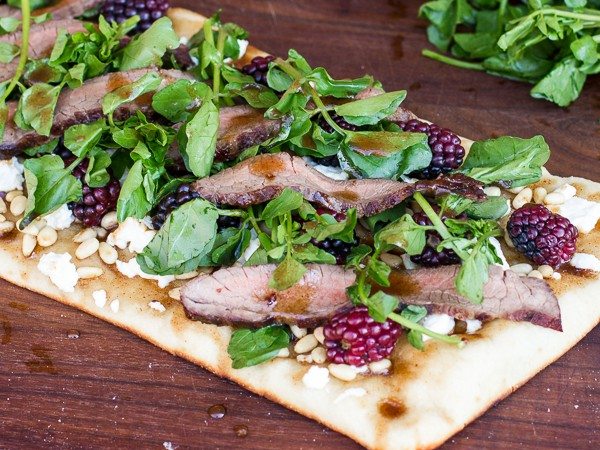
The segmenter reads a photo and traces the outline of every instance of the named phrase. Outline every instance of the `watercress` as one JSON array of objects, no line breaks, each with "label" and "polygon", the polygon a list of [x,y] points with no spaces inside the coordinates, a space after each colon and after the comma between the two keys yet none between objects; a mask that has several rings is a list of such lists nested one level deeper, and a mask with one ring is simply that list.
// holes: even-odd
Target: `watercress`
[{"label": "watercress", "polygon": [[232,367],[236,369],[257,365],[272,359],[276,357],[280,350],[288,347],[290,341],[290,337],[286,329],[280,326],[268,326],[256,330],[244,329],[238,329],[233,332],[228,347],[228,353],[232,360]]}]

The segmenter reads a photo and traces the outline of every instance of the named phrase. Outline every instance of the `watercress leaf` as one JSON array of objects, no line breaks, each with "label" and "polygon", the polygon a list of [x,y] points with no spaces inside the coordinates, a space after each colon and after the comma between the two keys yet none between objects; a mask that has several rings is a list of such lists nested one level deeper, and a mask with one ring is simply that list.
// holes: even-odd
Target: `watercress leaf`
[{"label": "watercress leaf", "polygon": [[367,225],[372,232],[378,231],[382,224],[386,224],[391,222],[401,217],[404,213],[405,208],[401,205],[392,208],[384,211],[375,215],[367,217],[362,219]]},{"label": "watercress leaf", "polygon": [[573,57],[567,57],[559,63],[543,78],[532,88],[531,95],[535,98],[540,98],[549,100],[560,106],[566,107],[579,97],[587,76],[587,75],[578,68],[578,64]]},{"label": "watercress leaf", "polygon": [[111,158],[107,151],[96,148],[90,152],[88,156],[89,160],[88,169],[85,176],[85,181],[89,186],[93,188],[105,186],[110,181],[110,176],[107,170],[111,164]]},{"label": "watercress leaf", "polygon": [[410,345],[419,350],[423,350],[424,348],[423,334],[419,331],[412,329],[408,331],[407,335],[407,339]]},{"label": "watercress leaf", "polygon": [[7,104],[6,104],[5,100],[0,100],[0,140],[2,140],[4,135],[5,127],[6,123],[8,119],[8,113],[9,113]]},{"label": "watercress leaf", "polygon": [[195,199],[184,204],[172,212],[163,226],[140,255],[136,256],[141,268],[147,273],[160,275],[175,274],[181,274],[182,268],[188,269],[187,261],[196,260],[207,254],[212,250],[217,230],[217,224],[218,212],[212,204],[202,199]]},{"label": "watercress leaf", "polygon": [[296,284],[303,276],[306,271],[306,267],[292,257],[288,255],[277,267],[274,271],[268,284],[270,288],[272,288],[278,291],[286,290]]},{"label": "watercress leaf", "polygon": [[199,107],[203,100],[209,98],[210,92],[209,86],[204,83],[195,82],[183,79],[175,82],[155,93],[152,99],[152,106],[154,110],[172,122],[176,123],[188,120],[191,113]]},{"label": "watercress leaf", "polygon": [[238,329],[233,331],[230,342],[228,346],[228,353],[232,360],[232,368],[237,369],[253,366],[275,358],[281,349],[286,348],[289,344],[290,340],[289,335],[282,326],[271,326],[255,330],[245,329]]},{"label": "watercress leaf", "polygon": [[337,114],[344,117],[346,121],[352,124],[360,126],[367,125],[374,125],[394,112],[406,97],[406,90],[385,93],[368,98],[353,101],[334,107]]},{"label": "watercress leaf", "polygon": [[153,23],[148,30],[134,38],[123,49],[121,58],[118,67],[121,71],[131,70],[148,67],[152,65],[161,66],[161,60],[167,49],[171,50],[176,48],[180,45],[179,38],[173,29],[171,20],[167,17],[162,17]]},{"label": "watercress leaf", "polygon": [[256,83],[248,83],[244,84],[238,83],[229,83],[226,87],[228,93],[234,96],[239,96],[245,99],[248,104],[254,108],[260,108],[258,109],[269,108],[276,104],[279,100],[278,96],[269,88],[263,85]]},{"label": "watercress leaf", "polygon": [[19,53],[19,47],[15,45],[8,42],[0,42],[0,64],[7,64],[11,62]]},{"label": "watercress leaf", "polygon": [[320,67],[315,69],[305,77],[306,80],[313,83],[317,92],[322,96],[332,96],[338,98],[350,98],[354,96],[365,89],[374,85],[374,79],[370,76],[365,76],[361,78],[353,79],[347,79],[335,80],[329,75],[325,69]]},{"label": "watercress leaf", "polygon": [[426,244],[426,228],[416,223],[410,214],[405,214],[400,218],[386,226],[376,234],[376,242],[379,241],[396,246],[404,250],[410,256],[421,254]]},{"label": "watercress leaf", "polygon": [[272,248],[268,251],[267,252],[267,256],[272,259],[277,261],[281,259],[285,253],[287,249],[287,245],[283,244],[280,245]]},{"label": "watercress leaf", "polygon": [[71,174],[71,170],[64,167],[64,161],[57,155],[45,155],[38,158],[27,159],[24,163],[25,171],[25,178],[28,194],[28,200],[23,220],[20,225],[22,229],[38,216],[51,212],[66,203],[80,199],[82,194],[82,186],[80,181]]},{"label": "watercress leaf", "polygon": [[466,260],[463,261],[455,280],[455,286],[458,293],[469,299],[473,302],[479,304],[483,301],[483,288],[488,279],[488,271],[489,263],[485,255],[481,252],[477,251],[473,251],[469,255]]},{"label": "watercress leaf", "polygon": [[49,136],[52,127],[54,112],[62,86],[53,86],[46,83],[37,83],[26,90],[22,95],[18,103],[19,116],[22,121],[19,126],[23,128],[31,127],[39,134],[45,136]]},{"label": "watercress leaf", "polygon": [[346,268],[359,268],[362,263],[366,257],[372,253],[371,247],[365,244],[361,244],[351,249],[350,253],[346,259]]},{"label": "watercress leaf", "polygon": [[507,203],[507,199],[502,196],[490,196],[484,202],[472,203],[464,210],[469,217],[476,219],[491,219],[496,220],[504,216],[508,211],[509,207]]},{"label": "watercress leaf", "polygon": [[219,113],[218,109],[212,101],[204,101],[199,109],[185,126],[185,133],[187,140],[187,144],[182,152],[189,170],[197,177],[202,178],[210,175],[210,170],[212,166],[216,149],[217,135],[219,124]]},{"label": "watercress leaf", "polygon": [[143,184],[144,179],[143,170],[143,164],[142,160],[137,160],[130,169],[128,174],[122,186],[117,203],[117,217],[119,222],[123,222],[128,217],[143,218],[153,205],[147,199]]},{"label": "watercress leaf", "polygon": [[262,220],[267,220],[272,219],[278,216],[281,216],[289,212],[297,209],[301,207],[303,203],[303,196],[290,188],[286,188],[275,198],[267,203],[260,216]]},{"label": "watercress leaf", "polygon": [[488,184],[497,182],[505,185],[514,187],[527,185],[538,181],[541,177],[541,168],[549,158],[550,154],[549,147],[542,136],[535,136],[529,139],[524,139],[513,137],[505,136],[499,138],[475,142],[472,146],[468,155],[460,171],[471,177]]},{"label": "watercress leaf", "polygon": [[382,261],[373,258],[369,261],[368,270],[368,274],[370,278],[378,284],[386,287],[390,285],[389,280],[389,276],[391,272],[391,268],[386,264]]},{"label": "watercress leaf", "polygon": [[584,36],[574,41],[570,44],[570,48],[572,52],[576,59],[584,63],[589,64],[593,64],[597,62],[600,57],[598,50],[598,45],[592,36],[588,35],[584,35]]},{"label": "watercress leaf", "polygon": [[336,264],[336,258],[331,254],[311,244],[306,245],[294,247],[293,255],[295,259],[304,264],[308,263],[325,264],[329,264],[333,265]]},{"label": "watercress leaf", "polygon": [[267,73],[267,83],[270,88],[278,92],[284,92],[288,90],[293,83],[293,79],[286,73],[280,69],[276,66],[271,65]]},{"label": "watercress leaf", "polygon": [[387,320],[388,315],[394,311],[399,306],[399,300],[394,296],[387,294],[382,291],[378,291],[364,302],[368,309],[369,314],[375,321],[383,323]]},{"label": "watercress leaf", "polygon": [[88,153],[91,149],[97,145],[107,127],[104,119],[99,120],[88,124],[80,124],[69,127],[64,134],[64,146],[68,148],[75,156],[80,157]]},{"label": "watercress leaf", "polygon": [[356,209],[354,208],[347,211],[345,219],[339,222],[334,219],[331,223],[324,225],[319,224],[311,234],[312,234],[315,240],[319,242],[325,239],[330,238],[340,240],[349,243],[353,243],[355,239],[354,231],[357,221]]},{"label": "watercress leaf", "polygon": [[421,320],[427,316],[427,310],[425,307],[416,305],[409,305],[403,309],[400,315],[404,318],[412,322],[417,323]]},{"label": "watercress leaf", "polygon": [[260,248],[255,251],[244,265],[244,267],[248,266],[252,266],[263,265],[268,264],[268,257],[266,252],[265,249]]},{"label": "watercress leaf", "polygon": [[105,115],[111,115],[121,105],[131,102],[142,95],[157,90],[162,81],[161,77],[155,72],[149,72],[144,75],[132,83],[120,87],[113,91],[108,93],[103,97],[102,104],[102,110]]},{"label": "watercress leaf", "polygon": [[347,132],[347,137],[342,150],[344,156],[349,164],[365,178],[378,178],[397,179],[402,175],[428,166],[431,160],[431,152],[427,143],[427,136],[422,133],[376,131],[364,131],[362,132]]},{"label": "watercress leaf", "polygon": [[18,28],[21,23],[22,22],[18,19],[14,17],[0,17],[0,34],[5,34],[14,32]]},{"label": "watercress leaf", "polygon": [[238,259],[248,246],[251,238],[251,234],[249,229],[245,227],[239,229],[231,228],[226,229],[221,232],[226,238],[226,241],[220,245],[215,244],[211,254],[211,259],[212,263],[218,266],[231,265]]},{"label": "watercress leaf", "polygon": [[[29,148],[24,150],[24,153],[29,156],[35,156],[53,153],[57,146],[59,142],[59,137],[44,144],[34,147]],[[1,138],[1,131],[0,136]],[[1,123],[0,126],[1,128]]]}]

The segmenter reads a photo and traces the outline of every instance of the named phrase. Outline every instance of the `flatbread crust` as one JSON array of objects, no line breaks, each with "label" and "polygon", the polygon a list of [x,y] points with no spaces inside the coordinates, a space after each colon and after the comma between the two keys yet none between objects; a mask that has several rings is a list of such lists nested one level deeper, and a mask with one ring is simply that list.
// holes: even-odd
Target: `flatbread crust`
[{"label": "flatbread crust", "polygon": [[[417,351],[402,340],[393,355],[393,373],[388,376],[359,377],[353,382],[342,382],[333,378],[323,390],[308,389],[301,380],[308,368],[292,359],[279,358],[255,367],[233,370],[226,349],[232,329],[193,322],[186,318],[180,304],[167,296],[168,289],[184,282],[176,281],[166,289],[159,289],[154,281],[137,278],[127,279],[112,266],[107,266],[95,255],[83,261],[75,261],[76,265],[104,267],[105,273],[100,279],[80,281],[74,293],[63,293],[36,269],[40,256],[49,251],[74,255],[77,244],[71,241],[78,227],[59,232],[59,242],[47,249],[39,249],[28,259],[21,254],[21,238],[16,231],[0,241],[0,276],[10,282],[74,307],[129,331],[165,350],[186,359],[350,437],[368,448],[434,448],[463,428],[497,401],[508,395],[571,348],[600,322],[600,302],[595,298],[600,290],[599,278],[565,274],[562,280],[550,283],[559,296],[563,322],[563,333],[528,324],[497,320],[486,325],[478,334],[470,336],[468,345],[461,349],[430,341],[423,352]],[[559,178],[546,174],[539,184],[551,188],[567,181],[577,188],[579,196],[600,202],[600,184],[580,178]],[[189,35],[201,25],[202,16],[175,8],[170,12],[181,35]],[[578,250],[600,256],[598,226],[593,232],[580,238]],[[96,306],[91,294],[100,288],[108,292],[108,303],[103,307]],[[148,304],[156,299],[166,307],[165,313],[154,310]],[[359,397],[350,395],[352,388],[363,388],[367,394]],[[119,259],[128,260],[130,256],[123,250]],[[118,309],[110,306],[114,299],[119,299]]]}]

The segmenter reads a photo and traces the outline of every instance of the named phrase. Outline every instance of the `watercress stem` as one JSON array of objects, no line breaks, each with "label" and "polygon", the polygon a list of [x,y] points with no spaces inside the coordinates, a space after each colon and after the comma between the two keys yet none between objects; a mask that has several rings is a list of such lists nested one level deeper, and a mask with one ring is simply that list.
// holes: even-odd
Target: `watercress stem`
[{"label": "watercress stem", "polygon": [[27,61],[29,52],[30,18],[31,13],[30,2],[29,0],[21,0],[22,25],[21,44],[19,59],[17,68],[8,86],[0,99],[0,103],[4,102],[8,97],[17,85],[24,71]]},{"label": "watercress stem", "polygon": [[448,344],[455,345],[460,348],[464,347],[465,344],[460,337],[456,336],[450,336],[436,333],[415,322],[409,320],[396,313],[391,313],[388,315],[388,319],[392,320],[404,327],[413,330],[420,332],[425,335]]},{"label": "watercress stem", "polygon": [[220,61],[213,64],[213,91],[215,99],[218,101],[218,95],[220,91],[221,77],[221,69],[223,58],[223,53],[224,49],[225,41],[227,35],[224,29],[220,28],[218,34],[217,40],[217,44],[216,48],[219,55]]},{"label": "watercress stem", "polygon": [[444,63],[457,67],[462,68],[473,70],[477,70],[481,71],[486,70],[482,64],[466,62],[437,53],[427,49],[422,50],[422,55],[431,59]]}]

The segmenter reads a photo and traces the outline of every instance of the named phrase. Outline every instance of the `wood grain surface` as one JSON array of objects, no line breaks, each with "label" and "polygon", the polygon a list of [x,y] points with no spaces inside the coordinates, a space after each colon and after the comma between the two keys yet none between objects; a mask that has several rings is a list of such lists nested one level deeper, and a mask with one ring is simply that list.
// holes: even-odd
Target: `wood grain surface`
[{"label": "wood grain surface", "polygon": [[[125,332],[28,291],[0,282],[0,448],[64,447],[159,448],[170,442],[173,448],[358,448],[351,440],[166,353]],[[425,24],[416,18],[419,1],[381,1],[186,1],[173,2],[209,14],[222,7],[224,19],[239,23],[250,31],[253,45],[282,56],[291,47],[303,53],[314,66],[323,65],[336,77],[374,74],[388,90],[407,88],[410,92],[406,104],[417,113],[474,139],[505,134],[527,137],[543,133],[553,149],[549,170],[560,175],[580,175],[600,182],[600,128],[600,78],[590,78],[579,101],[566,110],[528,96],[529,86],[445,66],[418,56],[426,45]],[[596,328],[574,349],[446,443],[444,448],[600,448],[600,329]],[[211,405],[222,404],[228,411],[222,419],[212,419],[207,411]],[[239,437],[239,426],[247,426],[247,436]]]}]

